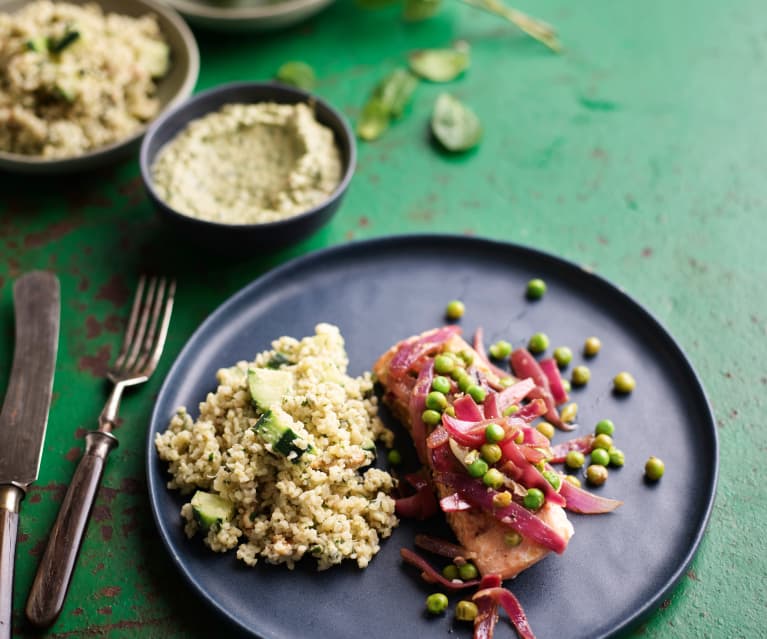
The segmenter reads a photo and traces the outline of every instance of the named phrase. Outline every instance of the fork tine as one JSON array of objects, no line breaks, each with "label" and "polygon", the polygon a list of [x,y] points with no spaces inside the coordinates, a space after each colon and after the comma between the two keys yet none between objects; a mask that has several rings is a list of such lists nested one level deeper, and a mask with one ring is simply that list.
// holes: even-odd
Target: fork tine
[{"label": "fork tine", "polygon": [[138,322],[138,326],[132,341],[132,345],[126,360],[121,368],[128,371],[134,367],[139,355],[147,327],[152,304],[152,300],[157,286],[157,277],[152,277],[149,282],[147,293],[142,302],[140,316]]},{"label": "fork tine", "polygon": [[163,277],[159,281],[154,298],[151,302],[151,316],[141,349],[140,355],[132,369],[137,372],[143,371],[147,364],[150,360],[154,349],[154,345],[159,325],[160,314],[164,306],[164,300],[167,283],[167,279]]},{"label": "fork tine", "polygon": [[122,344],[114,365],[116,369],[122,368],[124,361],[133,342],[133,338],[135,331],[139,314],[144,288],[146,284],[146,277],[142,275],[139,280],[134,298],[131,312]]},{"label": "fork tine", "polygon": [[161,356],[167,336],[168,329],[174,301],[176,285],[175,280],[171,280],[168,288],[168,292],[165,301],[162,319],[159,325],[159,329],[150,358],[142,367],[144,375],[149,376],[154,370]]}]

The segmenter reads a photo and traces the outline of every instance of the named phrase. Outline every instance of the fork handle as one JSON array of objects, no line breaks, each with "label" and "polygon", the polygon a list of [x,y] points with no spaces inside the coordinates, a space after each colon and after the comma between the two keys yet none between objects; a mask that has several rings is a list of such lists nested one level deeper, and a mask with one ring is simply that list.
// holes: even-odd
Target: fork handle
[{"label": "fork handle", "polygon": [[45,551],[38,567],[26,604],[26,616],[33,625],[40,627],[46,627],[52,624],[61,612],[93,504],[98,490],[107,458],[112,449],[118,445],[117,439],[110,433],[99,431],[90,431],[85,438],[86,444],[85,451],[75,471],[50,534]]}]

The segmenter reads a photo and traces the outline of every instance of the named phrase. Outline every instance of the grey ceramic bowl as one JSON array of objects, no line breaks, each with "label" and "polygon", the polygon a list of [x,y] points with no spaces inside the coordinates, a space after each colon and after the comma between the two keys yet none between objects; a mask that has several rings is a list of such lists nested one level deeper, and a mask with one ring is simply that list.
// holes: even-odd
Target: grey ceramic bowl
[{"label": "grey ceramic bowl", "polygon": [[[140,154],[141,176],[149,196],[162,218],[169,223],[176,233],[211,250],[219,250],[233,255],[232,249],[257,247],[263,251],[270,251],[298,242],[328,222],[337,210],[351,180],[356,164],[355,138],[344,117],[325,101],[302,90],[277,83],[242,82],[222,85],[200,93],[165,113],[151,125],[142,142]],[[313,103],[316,119],[332,130],[340,152],[343,170],[341,182],[326,200],[306,212],[274,222],[254,224],[227,224],[198,219],[181,213],[166,204],[158,194],[152,182],[151,168],[160,149],[186,127],[191,121],[218,110],[226,104],[272,102],[291,104],[308,101]]]},{"label": "grey ceramic bowl", "polygon": [[[153,0],[66,0],[76,4],[97,3],[107,13],[115,13],[131,16],[138,16],[153,12],[157,16],[160,27],[171,48],[171,67],[169,73],[158,82],[158,95],[162,111],[191,95],[199,74],[199,53],[196,41],[191,31],[181,16],[173,9]],[[73,157],[50,159],[0,151],[0,169],[12,172],[34,174],[60,174],[82,171],[100,166],[126,156],[137,149],[146,126],[129,137],[109,145]],[[0,0],[0,13],[12,13],[29,4],[31,0]]]},{"label": "grey ceramic bowl", "polygon": [[314,15],[333,2],[333,0],[166,0],[168,4],[175,7],[192,25],[219,31],[268,31],[290,26]]}]

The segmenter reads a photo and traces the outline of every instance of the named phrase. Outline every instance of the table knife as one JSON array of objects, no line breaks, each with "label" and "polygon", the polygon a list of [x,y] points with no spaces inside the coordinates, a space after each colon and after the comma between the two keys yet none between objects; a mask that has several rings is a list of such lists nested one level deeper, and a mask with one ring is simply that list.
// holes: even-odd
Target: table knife
[{"label": "table knife", "polygon": [[13,573],[20,506],[30,484],[37,479],[51,398],[59,334],[60,308],[60,286],[55,275],[42,271],[34,271],[20,277],[15,283],[13,289],[15,316],[15,344],[11,372],[0,417],[0,639],[11,639]]}]

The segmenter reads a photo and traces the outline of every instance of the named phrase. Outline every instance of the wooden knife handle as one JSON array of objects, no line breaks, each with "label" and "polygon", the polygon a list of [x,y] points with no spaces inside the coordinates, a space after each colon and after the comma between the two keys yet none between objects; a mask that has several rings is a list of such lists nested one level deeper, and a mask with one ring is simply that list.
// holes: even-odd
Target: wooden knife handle
[{"label": "wooden knife handle", "polygon": [[92,431],[86,435],[86,448],[70,483],[48,540],[46,548],[36,573],[26,604],[26,615],[30,622],[39,627],[47,627],[54,622],[62,610],[76,561],[103,473],[107,456],[117,444],[117,440],[111,433]]},{"label": "wooden knife handle", "polygon": [[11,639],[11,633],[13,581],[16,545],[19,517],[18,511],[20,502],[24,495],[23,491],[14,485],[0,486],[0,639]]}]

